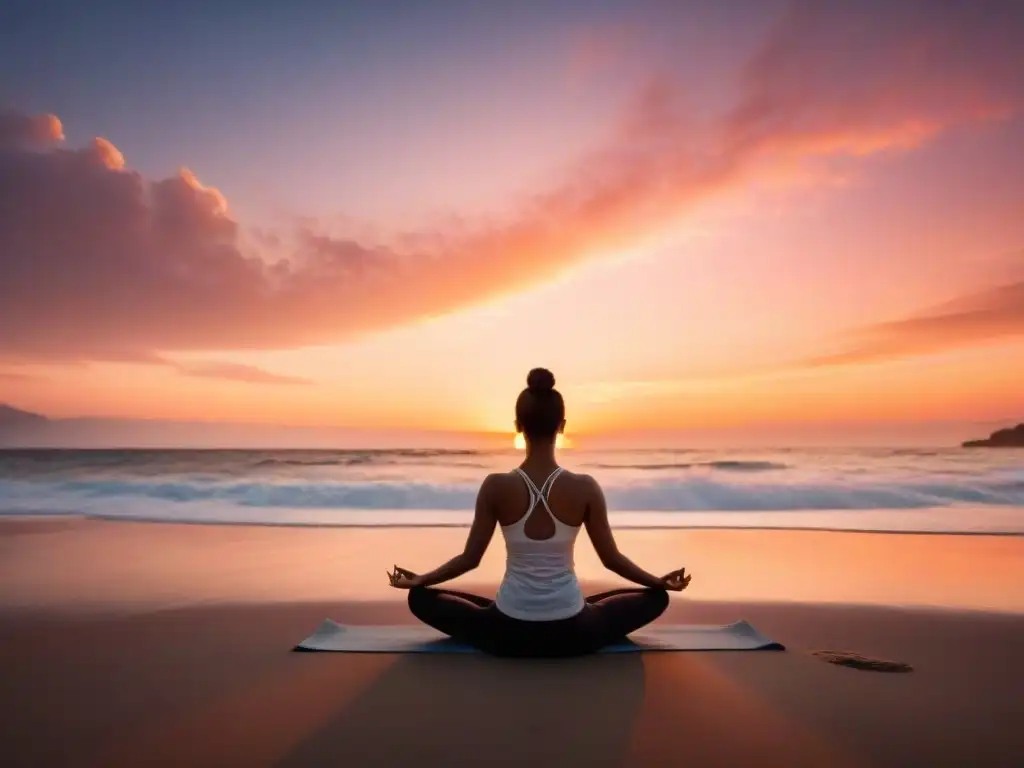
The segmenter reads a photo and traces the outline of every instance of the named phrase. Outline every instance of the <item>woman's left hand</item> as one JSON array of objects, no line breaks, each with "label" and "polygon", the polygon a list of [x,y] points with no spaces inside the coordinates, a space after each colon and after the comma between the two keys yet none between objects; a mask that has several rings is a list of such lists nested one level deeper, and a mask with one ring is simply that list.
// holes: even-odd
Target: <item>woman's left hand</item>
[{"label": "woman's left hand", "polygon": [[393,572],[388,572],[389,583],[392,587],[400,589],[409,589],[420,586],[420,576],[412,572],[395,565]]}]

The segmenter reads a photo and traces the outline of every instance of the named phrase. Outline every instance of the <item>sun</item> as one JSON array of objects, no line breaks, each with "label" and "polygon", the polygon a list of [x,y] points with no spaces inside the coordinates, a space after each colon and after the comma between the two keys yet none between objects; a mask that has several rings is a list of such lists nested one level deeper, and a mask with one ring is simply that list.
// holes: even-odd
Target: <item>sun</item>
[{"label": "sun", "polygon": [[[559,449],[572,448],[572,441],[560,433],[556,437],[555,447]],[[525,436],[521,433],[517,433],[514,438],[514,447],[518,450],[525,450],[526,446]]]}]

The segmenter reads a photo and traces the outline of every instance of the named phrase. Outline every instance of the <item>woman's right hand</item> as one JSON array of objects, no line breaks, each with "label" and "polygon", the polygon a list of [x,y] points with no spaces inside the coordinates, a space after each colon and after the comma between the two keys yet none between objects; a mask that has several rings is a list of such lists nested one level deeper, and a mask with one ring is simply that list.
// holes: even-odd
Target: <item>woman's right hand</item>
[{"label": "woman's right hand", "polygon": [[681,591],[687,588],[690,582],[692,576],[685,574],[685,567],[674,571],[661,578],[665,589],[671,591]]}]

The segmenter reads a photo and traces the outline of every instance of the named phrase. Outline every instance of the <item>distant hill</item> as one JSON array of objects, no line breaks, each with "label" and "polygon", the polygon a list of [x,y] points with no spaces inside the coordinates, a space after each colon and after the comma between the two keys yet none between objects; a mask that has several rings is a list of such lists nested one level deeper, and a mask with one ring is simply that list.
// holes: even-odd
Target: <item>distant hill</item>
[{"label": "distant hill", "polygon": [[971,448],[980,447],[996,447],[1000,448],[1007,447],[1024,448],[1024,422],[1011,428],[1001,429],[991,434],[989,438],[964,442],[963,447]]},{"label": "distant hill", "polygon": [[37,427],[48,423],[49,420],[44,416],[15,408],[6,404],[0,403],[0,430],[15,429],[13,428]]}]

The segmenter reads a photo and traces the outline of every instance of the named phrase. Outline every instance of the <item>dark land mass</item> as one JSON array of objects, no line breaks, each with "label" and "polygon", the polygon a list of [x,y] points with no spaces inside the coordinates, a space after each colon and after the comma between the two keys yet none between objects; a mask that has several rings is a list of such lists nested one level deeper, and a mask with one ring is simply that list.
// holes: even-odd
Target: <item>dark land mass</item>
[{"label": "dark land mass", "polygon": [[965,441],[962,445],[967,448],[986,447],[999,447],[1024,448],[1024,422],[1011,428],[1002,429],[992,433],[989,438],[985,439]]}]

